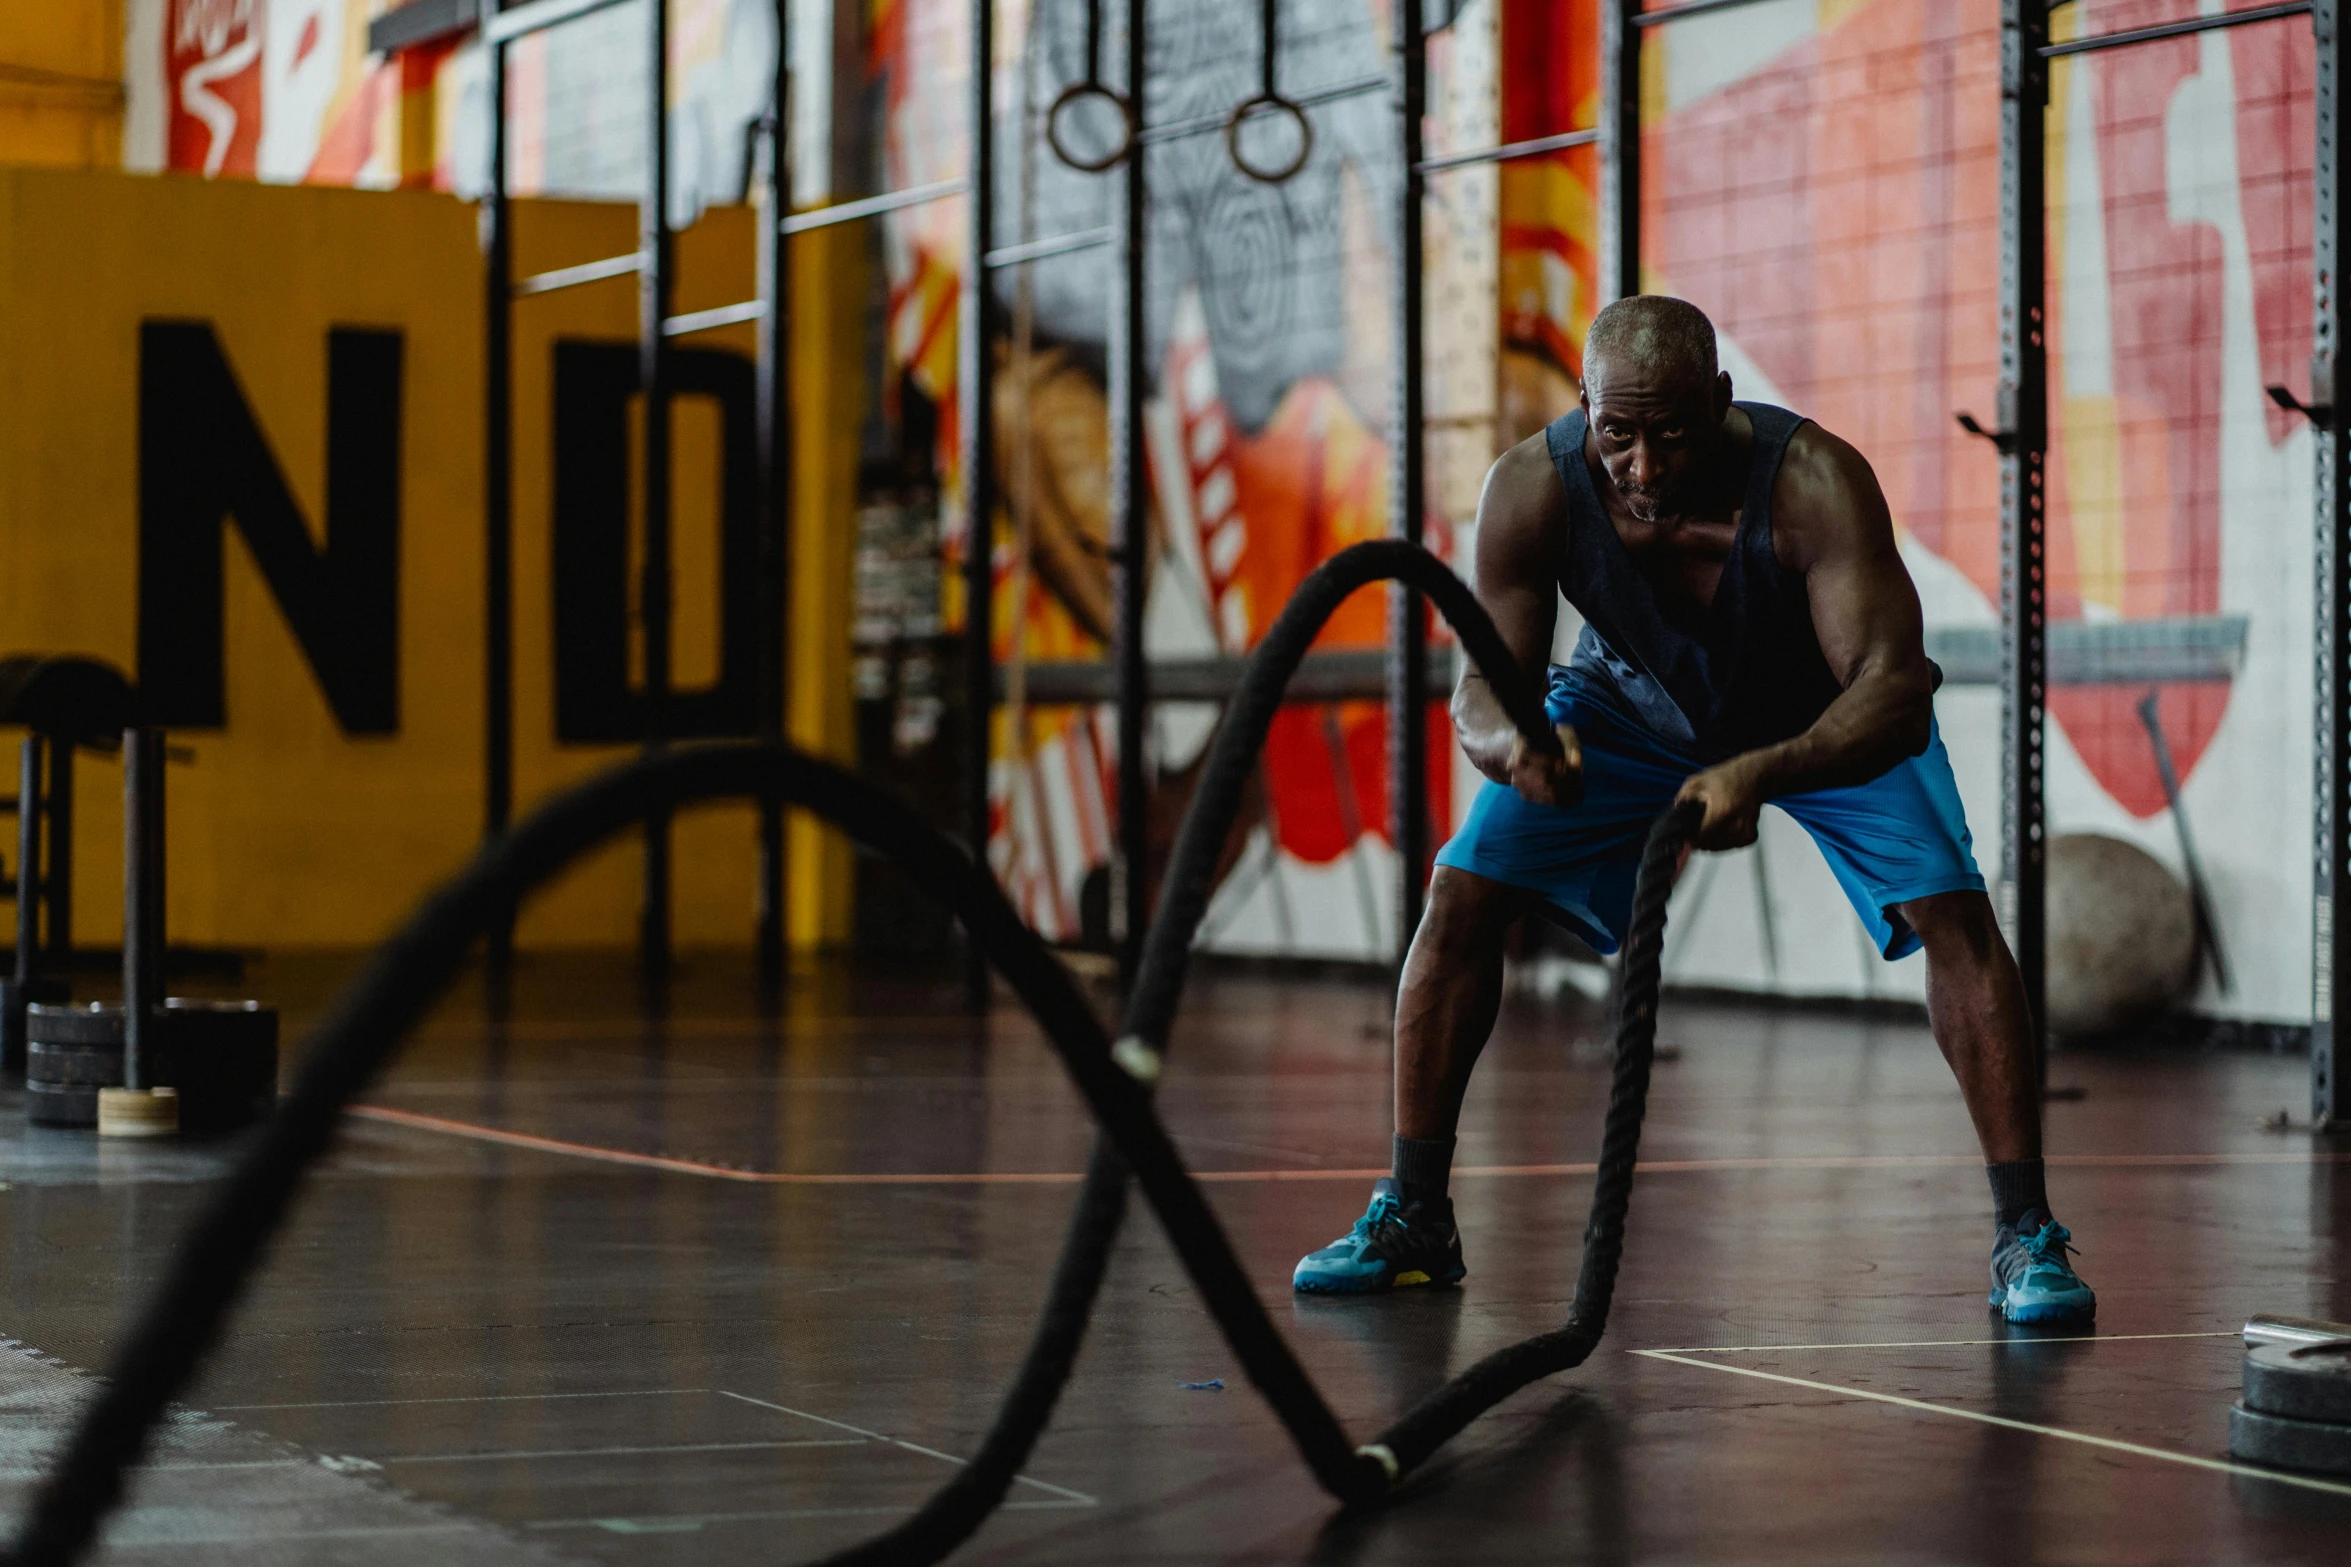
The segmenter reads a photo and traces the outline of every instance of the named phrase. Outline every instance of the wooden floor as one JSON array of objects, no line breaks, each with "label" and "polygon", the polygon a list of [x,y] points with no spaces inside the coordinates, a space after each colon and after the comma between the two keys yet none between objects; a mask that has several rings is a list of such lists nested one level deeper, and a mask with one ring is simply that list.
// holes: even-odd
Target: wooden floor
[{"label": "wooden floor", "polygon": [[[1983,1308],[1989,1199],[1957,1094],[1921,1026],[1688,1003],[1669,1007],[1615,1320],[1588,1366],[1524,1393],[1468,1431],[1385,1512],[1339,1517],[1243,1379],[1144,1208],[1130,1221],[1076,1379],[1008,1506],[957,1559],[972,1562],[2341,1562],[2351,1530],[2351,1487],[2233,1466],[2224,1451],[2243,1318],[2259,1310],[2351,1320],[2351,1154],[2259,1123],[2304,1099],[2304,1062],[2289,1057],[2061,1055],[2055,1075],[2087,1095],[2051,1106],[2052,1194],[2103,1306],[2094,1337],[2009,1334]],[[512,1022],[492,1026],[471,995],[446,1005],[375,1092],[109,1539],[117,1561],[779,1563],[849,1544],[904,1514],[973,1446],[1029,1335],[1091,1128],[1036,1032],[1009,1005],[978,1027],[939,981],[810,969],[775,1022],[757,1018],[739,969],[693,964],[655,1022],[619,966],[544,959],[525,970]],[[1462,1289],[1353,1302],[1292,1298],[1290,1264],[1352,1221],[1388,1151],[1387,1002],[1379,986],[1336,979],[1207,976],[1193,990],[1161,1099],[1278,1321],[1353,1429],[1365,1432],[1475,1356],[1559,1320],[1569,1291],[1605,1082],[1599,1011],[1580,1002],[1511,1005],[1472,1090],[1455,1188],[1471,1274]],[[231,1149],[118,1145],[28,1128],[0,1094],[0,1500],[13,1509]],[[253,977],[297,1022],[326,999],[335,966],[281,962]]]}]

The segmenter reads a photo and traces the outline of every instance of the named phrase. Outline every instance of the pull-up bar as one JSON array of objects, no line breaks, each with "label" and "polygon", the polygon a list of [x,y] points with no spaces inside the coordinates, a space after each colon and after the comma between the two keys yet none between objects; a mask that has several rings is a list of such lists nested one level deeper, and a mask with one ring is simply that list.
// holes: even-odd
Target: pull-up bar
[{"label": "pull-up bar", "polygon": [[2314,0],[2290,0],[2290,2],[2221,13],[2037,46],[2037,52],[2043,59],[2067,56],[2310,14]]}]

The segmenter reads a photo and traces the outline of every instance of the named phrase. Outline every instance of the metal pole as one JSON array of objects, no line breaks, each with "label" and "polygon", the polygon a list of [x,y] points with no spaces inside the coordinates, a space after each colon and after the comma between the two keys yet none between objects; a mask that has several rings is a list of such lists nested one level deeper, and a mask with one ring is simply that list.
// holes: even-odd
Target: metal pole
[{"label": "metal pole", "polygon": [[[1425,31],[1421,5],[1409,2],[1394,7],[1400,71],[1397,123],[1400,161],[1395,229],[1397,286],[1393,295],[1395,357],[1391,441],[1393,447],[1390,533],[1413,544],[1422,543],[1425,500],[1423,302],[1425,176],[1422,171],[1426,86]],[[1421,918],[1429,856],[1427,781],[1427,626],[1419,594],[1396,582],[1389,589],[1388,719],[1391,812],[1390,837],[1399,859],[1400,880],[1395,955],[1401,969]]]},{"label": "metal pole", "polygon": [[26,988],[39,977],[41,965],[40,937],[42,776],[44,739],[37,733],[28,733],[20,745],[20,784],[18,802],[18,860],[16,880],[16,945],[14,978],[18,991],[16,1002],[21,1006]]},{"label": "metal pole", "polygon": [[2028,1001],[2042,1084],[2046,1087],[2044,894],[2045,840],[2043,753],[2046,692],[2046,549],[2047,357],[2045,334],[2045,129],[2048,69],[2038,49],[2047,36],[2045,0],[2002,0],[2001,264],[1999,430],[2002,445],[2003,797],[2001,908]]},{"label": "metal pole", "polygon": [[164,913],[164,738],[161,730],[141,727],[124,731],[125,880],[122,990],[125,1019],[124,1086],[138,1091],[149,1087],[148,1068],[153,1064],[151,1026],[163,999]]},{"label": "metal pole", "polygon": [[[511,819],[513,787],[512,574],[512,235],[507,183],[507,48],[494,39],[486,45],[489,128],[487,183],[478,217],[480,245],[484,256],[485,359],[484,444],[484,838],[502,836]],[[514,921],[509,908],[489,934],[485,949],[491,974],[501,977],[511,965]],[[496,0],[481,0],[485,24],[494,11]]]},{"label": "metal pole", "polygon": [[[1118,237],[1122,267],[1109,353],[1110,521],[1114,583],[1113,653],[1117,677],[1117,838],[1112,863],[1112,936],[1122,984],[1132,983],[1149,917],[1149,783],[1146,751],[1149,717],[1148,673],[1144,643],[1145,599],[1150,564],[1148,474],[1144,419],[1148,351],[1146,304],[1147,206],[1144,151],[1139,143],[1131,145],[1121,166]],[[1137,130],[1145,117],[1147,0],[1128,0],[1125,86]]]},{"label": "metal pole", "polygon": [[2344,392],[2339,369],[2343,348],[2343,307],[2331,281],[2346,257],[2345,226],[2351,219],[2351,161],[2346,161],[2339,94],[2351,85],[2351,38],[2346,37],[2342,0],[2319,0],[2312,13],[2315,42],[2314,100],[2316,131],[2313,190],[2314,333],[2309,404],[2326,415],[2312,419],[2316,459],[2314,537],[2316,563],[2313,783],[2314,820],[2313,1003],[2310,1049],[2311,1110],[2314,1123],[2340,1123],[2351,1118],[2351,1095],[2338,1072],[2333,1002],[2351,991],[2351,939],[2336,915],[2351,898],[2351,479],[2342,424]]},{"label": "metal pole", "polygon": [[16,949],[11,978],[0,982],[0,1067],[21,1072],[26,1059],[27,1007],[40,992],[39,905],[40,893],[42,738],[30,732],[21,743],[18,807],[18,860],[16,870]]},{"label": "metal pole", "polygon": [[[762,739],[781,743],[787,734],[786,639],[789,623],[789,543],[791,528],[792,437],[789,373],[789,241],[780,228],[790,211],[790,0],[775,0],[777,38],[770,113],[766,129],[768,168],[758,246],[758,298],[763,307],[757,329],[759,516],[757,732]],[[764,797],[758,804],[759,860],[757,967],[762,986],[772,991],[783,982],[787,915],[785,815],[779,800]]]},{"label": "metal pole", "polygon": [[[990,820],[989,777],[994,696],[992,626],[994,482],[991,332],[993,297],[984,260],[994,244],[994,120],[993,97],[994,0],[972,0],[968,128],[969,148],[967,238],[960,307],[959,407],[966,512],[964,553],[965,811],[968,847],[977,864],[987,865]],[[989,970],[976,942],[967,941],[969,1002],[974,1010],[985,1011],[990,997]]]},{"label": "metal pole", "polygon": [[[668,224],[668,0],[645,0],[647,62],[645,183],[639,211],[640,285],[640,377],[644,407],[642,497],[644,551],[639,584],[639,616],[643,637],[645,748],[649,755],[662,751],[668,738],[672,601],[670,550],[671,455],[667,353],[663,323],[671,312],[673,250]],[[670,965],[671,823],[666,811],[649,811],[645,822],[640,967],[647,979],[664,978]]]},{"label": "metal pole", "polygon": [[61,972],[70,972],[72,948],[74,741],[60,735],[49,742],[48,783],[42,809],[47,821],[42,876],[46,947],[49,964]]},{"label": "metal pole", "polygon": [[1608,302],[1640,292],[1641,80],[1642,29],[1636,21],[1644,0],[1600,0],[1600,105],[1598,125],[1599,297]]}]

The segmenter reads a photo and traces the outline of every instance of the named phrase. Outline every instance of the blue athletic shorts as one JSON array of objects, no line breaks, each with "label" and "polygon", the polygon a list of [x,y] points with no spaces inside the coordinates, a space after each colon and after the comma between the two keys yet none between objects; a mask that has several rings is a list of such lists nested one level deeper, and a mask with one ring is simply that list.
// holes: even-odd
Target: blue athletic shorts
[{"label": "blue athletic shorts", "polygon": [[[1628,920],[1639,854],[1650,824],[1670,803],[1685,780],[1708,765],[1655,734],[1613,692],[1580,671],[1552,666],[1546,706],[1552,721],[1573,726],[1582,748],[1584,800],[1566,809],[1530,804],[1510,788],[1487,782],[1480,788],[1460,829],[1437,855],[1437,863],[1544,895],[1571,929],[1604,954],[1617,950]],[[1890,960],[1918,949],[1921,942],[1893,906],[1938,892],[1984,889],[1948,757],[1937,729],[1925,749],[1867,784],[1786,796],[1771,801],[1809,831],[1879,950]]]}]

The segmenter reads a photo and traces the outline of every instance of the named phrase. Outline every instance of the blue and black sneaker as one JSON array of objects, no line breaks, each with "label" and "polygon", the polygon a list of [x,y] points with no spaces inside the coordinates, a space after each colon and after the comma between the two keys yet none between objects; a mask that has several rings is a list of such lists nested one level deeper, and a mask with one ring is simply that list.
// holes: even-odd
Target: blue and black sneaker
[{"label": "blue and black sneaker", "polygon": [[2027,1213],[2016,1227],[1999,1227],[1990,1264],[1993,1283],[1987,1305],[1999,1310],[2007,1322],[2021,1324],[2088,1322],[2095,1316],[2095,1294],[2068,1265],[2070,1232],[2039,1209]]},{"label": "blue and black sneaker", "polygon": [[1467,1274],[1449,1200],[1404,1204],[1396,1181],[1384,1177],[1375,1183],[1371,1204],[1345,1237],[1302,1258],[1293,1274],[1293,1288],[1302,1293],[1362,1294],[1423,1285],[1456,1283]]}]

